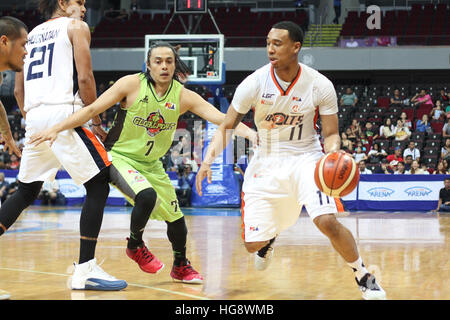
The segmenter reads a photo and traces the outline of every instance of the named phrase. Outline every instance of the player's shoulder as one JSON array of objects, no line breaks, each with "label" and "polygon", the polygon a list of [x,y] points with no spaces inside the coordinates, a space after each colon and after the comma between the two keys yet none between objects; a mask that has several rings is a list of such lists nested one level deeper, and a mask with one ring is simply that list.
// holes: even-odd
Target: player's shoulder
[{"label": "player's shoulder", "polygon": [[240,84],[241,88],[243,86],[248,88],[249,89],[259,85],[260,83],[264,83],[266,78],[271,76],[270,75],[270,64],[267,64],[257,69],[246,77]]},{"label": "player's shoulder", "polygon": [[334,89],[334,86],[331,80],[317,70],[309,66],[302,64],[300,64],[302,69],[302,74],[304,73],[309,80],[310,81],[312,81],[314,88],[319,90],[328,89]]},{"label": "player's shoulder", "polygon": [[64,21],[67,23],[67,24],[69,32],[70,31],[80,31],[84,32],[89,31],[90,33],[90,29],[89,26],[85,21],[77,19],[71,18],[64,18],[69,20]]}]

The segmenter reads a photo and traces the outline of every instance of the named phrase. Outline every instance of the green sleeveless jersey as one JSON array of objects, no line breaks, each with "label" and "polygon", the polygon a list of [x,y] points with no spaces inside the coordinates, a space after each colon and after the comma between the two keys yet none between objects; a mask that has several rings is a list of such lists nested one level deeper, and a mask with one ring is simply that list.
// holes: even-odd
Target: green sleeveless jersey
[{"label": "green sleeveless jersey", "polygon": [[163,97],[158,97],[152,84],[149,86],[144,74],[140,74],[140,90],[137,98],[133,104],[129,108],[125,109],[120,108],[115,117],[113,125],[108,134],[105,144],[105,149],[139,162],[150,162],[159,159],[164,156],[172,144],[176,129],[180,112],[180,95],[183,85],[174,79]]}]

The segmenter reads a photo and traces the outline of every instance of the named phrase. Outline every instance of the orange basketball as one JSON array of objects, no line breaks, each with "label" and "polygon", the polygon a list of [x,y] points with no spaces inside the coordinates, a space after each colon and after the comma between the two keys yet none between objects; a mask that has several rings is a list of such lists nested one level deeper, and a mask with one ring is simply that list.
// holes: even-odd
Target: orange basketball
[{"label": "orange basketball", "polygon": [[343,152],[335,152],[323,156],[316,164],[315,173],[315,182],[319,190],[330,196],[337,197],[342,197],[351,193],[357,185],[359,181],[359,168],[351,155]]}]

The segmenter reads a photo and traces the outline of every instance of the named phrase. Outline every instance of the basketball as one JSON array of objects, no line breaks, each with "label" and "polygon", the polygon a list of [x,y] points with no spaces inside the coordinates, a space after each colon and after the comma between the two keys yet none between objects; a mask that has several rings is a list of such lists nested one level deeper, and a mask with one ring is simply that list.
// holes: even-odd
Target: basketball
[{"label": "basketball", "polygon": [[359,181],[359,170],[355,161],[351,155],[341,152],[335,152],[323,156],[317,163],[315,169],[315,182],[319,190],[330,196],[337,197],[342,197],[351,193],[357,185]]}]

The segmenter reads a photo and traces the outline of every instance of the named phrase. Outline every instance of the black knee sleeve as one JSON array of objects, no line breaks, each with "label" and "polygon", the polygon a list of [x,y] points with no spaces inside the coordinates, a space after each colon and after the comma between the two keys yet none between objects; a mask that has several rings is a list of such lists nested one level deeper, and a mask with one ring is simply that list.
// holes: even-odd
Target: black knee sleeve
[{"label": "black knee sleeve", "polygon": [[0,223],[7,229],[15,222],[23,210],[32,204],[37,199],[43,184],[42,180],[30,183],[25,183],[19,182],[17,191],[5,201],[2,205],[0,209]]},{"label": "black knee sleeve", "polygon": [[148,188],[141,191],[136,195],[134,207],[132,211],[131,216],[130,228],[131,232],[136,233],[144,229],[149,217],[155,206],[157,198],[157,192],[152,188]]}]

